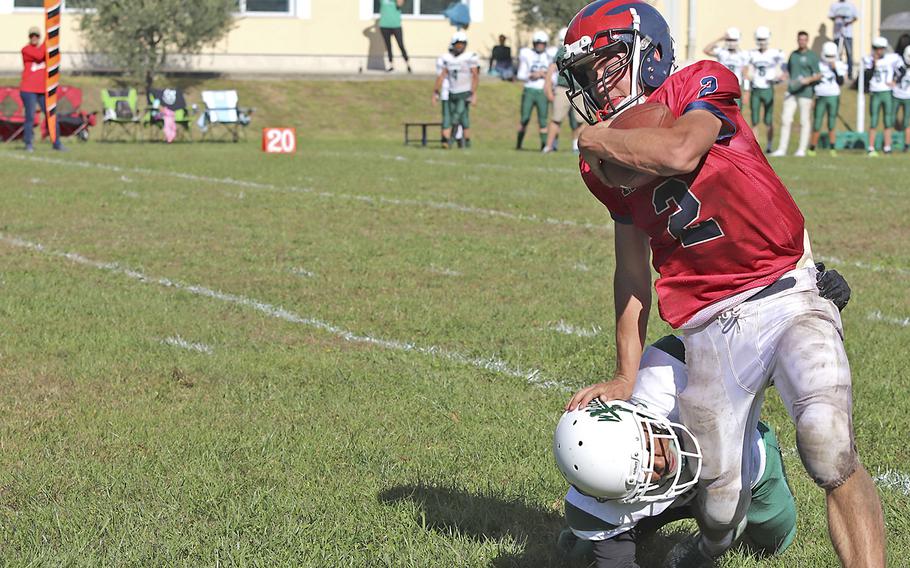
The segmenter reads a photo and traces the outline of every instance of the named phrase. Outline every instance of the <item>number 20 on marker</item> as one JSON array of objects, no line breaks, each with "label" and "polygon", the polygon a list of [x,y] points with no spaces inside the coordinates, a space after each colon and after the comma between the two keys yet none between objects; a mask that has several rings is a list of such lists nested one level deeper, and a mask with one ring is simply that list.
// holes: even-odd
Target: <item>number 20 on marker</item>
[{"label": "number 20 on marker", "polygon": [[262,138],[262,151],[267,153],[284,154],[292,154],[296,152],[297,144],[295,128],[264,128]]}]

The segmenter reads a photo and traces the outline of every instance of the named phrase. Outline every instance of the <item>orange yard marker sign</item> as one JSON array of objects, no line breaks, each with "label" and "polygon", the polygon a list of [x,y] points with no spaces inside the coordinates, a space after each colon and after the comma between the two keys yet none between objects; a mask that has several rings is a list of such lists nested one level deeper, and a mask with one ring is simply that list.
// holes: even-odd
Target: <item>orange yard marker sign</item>
[{"label": "orange yard marker sign", "polygon": [[53,143],[57,144],[57,96],[60,74],[60,51],[59,47],[60,37],[61,6],[62,0],[44,0],[46,23],[45,27],[46,63],[46,104],[48,133]]}]

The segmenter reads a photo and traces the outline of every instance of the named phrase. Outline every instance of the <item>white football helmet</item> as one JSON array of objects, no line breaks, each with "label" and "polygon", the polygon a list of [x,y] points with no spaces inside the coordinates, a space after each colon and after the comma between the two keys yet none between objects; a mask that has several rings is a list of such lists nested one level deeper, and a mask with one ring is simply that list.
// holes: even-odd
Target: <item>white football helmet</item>
[{"label": "white football helmet", "polygon": [[[449,49],[457,55],[461,53],[466,49],[468,42],[467,34],[462,31],[457,31],[452,37],[449,45]],[[460,50],[455,48],[456,44],[464,44]]]},{"label": "white football helmet", "polygon": [[733,50],[737,48],[741,39],[741,33],[739,29],[735,27],[731,27],[726,30],[725,37],[725,42],[727,49]]},{"label": "white football helmet", "polygon": [[882,36],[877,36],[879,37],[874,38],[872,42],[872,47],[876,49],[883,48],[887,48],[889,45],[888,39]]},{"label": "white football helmet", "polygon": [[771,32],[769,28],[765,26],[761,26],[755,29],[755,38],[757,45],[760,49],[766,49],[769,44],[771,36]]},{"label": "white football helmet", "polygon": [[[625,503],[650,502],[672,499],[695,486],[701,473],[702,455],[698,442],[687,428],[625,401],[611,401],[605,404],[596,399],[585,408],[563,414],[556,428],[553,449],[558,468],[569,483],[582,493],[602,501],[615,500]],[[671,455],[667,460],[667,468],[660,479],[653,482],[655,451],[662,440],[666,440]]]},{"label": "white football helmet", "polygon": [[910,45],[908,45],[905,49],[903,53],[903,58],[905,63],[909,68],[910,66]]},{"label": "white football helmet", "polygon": [[822,54],[823,58],[831,60],[832,59],[836,60],[838,56],[838,45],[833,42],[824,42],[822,49]]},{"label": "white football helmet", "polygon": [[549,36],[546,32],[539,30],[533,33],[532,38],[532,44],[537,44],[539,43],[548,44],[549,40]]}]

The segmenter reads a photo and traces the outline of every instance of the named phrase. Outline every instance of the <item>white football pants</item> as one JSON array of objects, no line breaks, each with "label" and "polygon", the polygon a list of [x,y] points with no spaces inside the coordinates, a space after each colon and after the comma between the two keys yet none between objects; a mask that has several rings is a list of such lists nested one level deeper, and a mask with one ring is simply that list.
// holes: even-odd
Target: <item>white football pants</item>
[{"label": "white football pants", "polygon": [[781,136],[777,152],[786,153],[788,149],[793,121],[798,106],[800,113],[800,133],[799,146],[797,152],[801,154],[806,153],[810,139],[812,124],[811,109],[812,111],[813,99],[810,97],[796,97],[788,93],[783,101]]},{"label": "white football pants", "polygon": [[716,555],[732,545],[733,531],[746,514],[751,498],[750,483],[753,455],[749,449],[767,386],[774,383],[796,427],[798,451],[805,467],[817,484],[829,490],[841,485],[854,472],[858,464],[853,437],[851,376],[842,339],[840,315],[833,303],[820,297],[815,283],[816,269],[812,267],[792,271],[782,278],[796,278],[795,286],[768,297],[743,303],[724,312],[709,323],[684,333],[689,381],[679,397],[680,417],[699,441],[704,455],[695,508],[706,546]]}]

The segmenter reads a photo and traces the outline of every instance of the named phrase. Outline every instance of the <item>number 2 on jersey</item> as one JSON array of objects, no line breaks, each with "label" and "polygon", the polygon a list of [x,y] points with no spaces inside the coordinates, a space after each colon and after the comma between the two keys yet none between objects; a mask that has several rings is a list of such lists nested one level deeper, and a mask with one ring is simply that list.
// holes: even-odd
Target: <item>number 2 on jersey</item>
[{"label": "number 2 on jersey", "polygon": [[689,247],[704,243],[724,236],[724,232],[716,221],[712,218],[695,224],[701,210],[701,203],[691,191],[686,183],[671,177],[653,191],[653,204],[656,215],[661,215],[670,209],[672,203],[678,208],[670,216],[668,222],[668,232],[676,239],[680,241],[683,247]]}]

